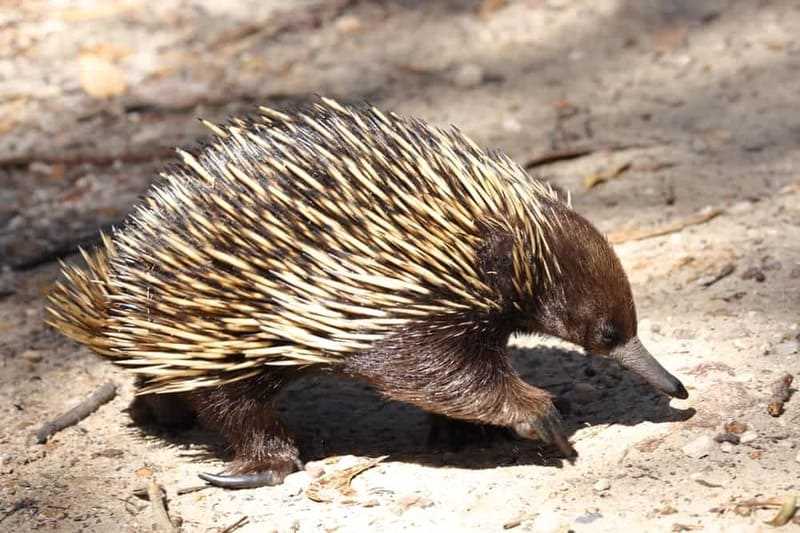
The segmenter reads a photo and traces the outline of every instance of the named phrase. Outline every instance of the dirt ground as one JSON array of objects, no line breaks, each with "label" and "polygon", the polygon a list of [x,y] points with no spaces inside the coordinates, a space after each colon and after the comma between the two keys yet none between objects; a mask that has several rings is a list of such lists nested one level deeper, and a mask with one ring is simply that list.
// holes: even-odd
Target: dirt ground
[{"label": "dirt ground", "polygon": [[[165,487],[170,516],[181,518],[183,531],[384,531],[725,531],[767,531],[776,508],[747,511],[737,503],[787,498],[800,492],[800,397],[791,398],[778,418],[766,413],[772,383],[786,373],[800,374],[800,8],[796,1],[536,0],[226,1],[182,0],[0,1],[0,265],[0,531],[152,531],[151,504],[133,495],[152,475]],[[200,430],[149,434],[131,425],[125,410],[132,398],[131,378],[44,325],[45,294],[58,276],[57,258],[75,262],[74,248],[123,218],[173,152],[206,134],[197,116],[219,121],[263,103],[282,107],[317,94],[376,105],[442,125],[455,124],[485,146],[502,149],[536,174],[570,191],[576,208],[609,234],[631,278],[639,309],[640,335],[659,360],[688,386],[690,399],[669,401],[615,366],[539,340],[515,339],[517,361],[527,379],[561,396],[572,408],[567,423],[580,458],[572,465],[553,459],[534,442],[495,442],[442,453],[424,446],[430,421],[416,409],[382,400],[360,384],[316,379],[295,384],[283,402],[287,422],[300,436],[312,465],[277,487],[235,492],[212,488],[180,495],[177,490],[199,485],[196,473],[222,469],[217,440]],[[108,380],[120,386],[117,397],[84,420],[37,446],[30,436],[40,425],[75,404]],[[354,478],[350,497],[316,503],[305,493],[318,474],[331,475],[353,464],[385,456],[385,460]],[[715,442],[727,423],[739,444]]]}]

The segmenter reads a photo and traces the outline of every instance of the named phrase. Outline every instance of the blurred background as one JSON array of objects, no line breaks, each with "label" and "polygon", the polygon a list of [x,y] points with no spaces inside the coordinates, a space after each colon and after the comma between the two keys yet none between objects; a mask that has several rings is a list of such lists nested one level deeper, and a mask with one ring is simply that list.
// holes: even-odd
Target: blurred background
[{"label": "blurred background", "polygon": [[[780,417],[768,416],[765,406],[777,377],[800,372],[800,5],[796,0],[127,0],[0,0],[0,421],[0,529],[140,531],[151,527],[148,505],[127,499],[148,468],[169,488],[170,512],[183,517],[186,531],[219,531],[246,514],[254,531],[468,530],[617,531],[621,522],[643,531],[759,531],[776,506],[736,508],[734,502],[797,493],[800,455],[800,401],[791,400]],[[99,229],[119,224],[164,167],[175,160],[174,147],[192,148],[209,133],[197,118],[218,122],[255,111],[260,104],[284,109],[311,99],[316,93],[345,102],[364,102],[444,126],[454,124],[485,147],[505,151],[530,172],[570,192],[574,206],[610,237],[631,279],[640,315],[639,335],[662,363],[686,384],[692,397],[668,405],[627,375],[587,359],[517,348],[525,377],[571,402],[567,424],[581,457],[575,466],[558,469],[529,448],[396,459],[363,474],[363,486],[379,503],[361,506],[320,505],[302,497],[303,483],[239,493],[212,491],[177,497],[173,488],[192,484],[197,472],[216,468],[195,450],[196,434],[181,436],[169,446],[129,427],[125,409],[133,395],[127,376],[45,326],[45,296],[58,276],[58,258],[76,262],[76,247],[93,243]],[[335,443],[316,453],[417,454],[428,422],[416,409],[382,403],[358,386],[330,383],[299,387],[288,413],[291,426],[319,442]],[[76,427],[64,431],[45,446],[30,446],[29,433],[107,380],[121,384],[120,396]],[[733,443],[712,438],[731,431],[749,435]]]},{"label": "blurred background", "polygon": [[[233,114],[253,112],[258,104],[285,106],[319,93],[346,101],[368,101],[382,108],[420,117],[440,125],[455,124],[487,147],[502,149],[532,171],[571,190],[577,205],[591,206],[592,216],[610,231],[635,215],[643,220],[693,210],[704,204],[759,197],[791,180],[800,127],[797,111],[800,5],[792,1],[605,0],[592,2],[548,0],[422,0],[156,1],[134,0],[6,2],[0,10],[0,263],[17,267],[41,262],[95,233],[95,229],[120,221],[162,166],[173,159],[173,146],[189,147],[206,132],[197,117],[220,121]],[[608,184],[587,189],[580,180],[594,174],[613,175]],[[551,153],[574,153],[577,161],[538,161]]]}]

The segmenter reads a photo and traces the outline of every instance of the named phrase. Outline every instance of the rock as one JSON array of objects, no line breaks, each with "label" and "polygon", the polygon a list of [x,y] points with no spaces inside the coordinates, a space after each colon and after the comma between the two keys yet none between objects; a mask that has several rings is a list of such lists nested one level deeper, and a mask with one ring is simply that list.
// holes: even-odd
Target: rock
[{"label": "rock", "polygon": [[756,267],[751,267],[744,271],[741,275],[741,279],[745,280],[752,279],[758,282],[762,282],[765,281],[766,277],[764,273],[760,268]]},{"label": "rock", "polygon": [[20,354],[21,358],[33,363],[41,361],[43,357],[42,353],[36,350],[27,350]]},{"label": "rock", "polygon": [[601,492],[606,491],[610,489],[611,485],[609,480],[605,478],[602,478],[597,480],[593,487],[594,491]]},{"label": "rock", "polygon": [[345,15],[338,18],[334,23],[336,30],[342,33],[351,33],[359,31],[363,25],[361,21],[358,17],[351,15]]},{"label": "rock", "polygon": [[771,353],[780,356],[786,356],[794,354],[800,351],[800,343],[796,340],[788,340],[778,344],[771,349]]},{"label": "rock", "polygon": [[701,458],[709,454],[714,445],[714,440],[707,434],[696,439],[685,445],[682,449],[687,456],[696,459]]},{"label": "rock", "polygon": [[715,436],[714,440],[719,443],[724,443],[726,442],[734,445],[738,445],[740,443],[740,439],[739,435],[733,433],[729,433],[721,433]]},{"label": "rock", "polygon": [[312,479],[308,472],[304,471],[299,471],[288,475],[285,479],[283,485],[288,496],[293,496],[300,494],[308,485]]},{"label": "rock", "polygon": [[726,423],[724,427],[725,432],[736,434],[741,434],[748,430],[748,424],[734,420]]},{"label": "rock", "polygon": [[748,212],[752,210],[753,204],[751,201],[743,201],[737,202],[728,208],[728,212],[732,214],[743,214]]},{"label": "rock", "polygon": [[476,64],[468,63],[459,66],[452,72],[451,79],[454,84],[463,88],[469,88],[477,86],[482,83],[484,76],[483,68]]},{"label": "rock", "polygon": [[747,431],[741,435],[740,439],[740,443],[744,444],[755,441],[758,437],[758,435],[755,431],[749,430],[751,431]]},{"label": "rock", "polygon": [[540,512],[533,522],[532,526],[534,527],[531,529],[537,533],[557,533],[561,531],[563,519],[559,514],[551,510],[545,510],[547,511]]},{"label": "rock", "polygon": [[733,452],[735,446],[731,443],[726,441],[727,442],[722,442],[720,445],[720,450],[724,453],[729,453]]},{"label": "rock", "polygon": [[324,466],[318,460],[313,462],[309,462],[305,464],[305,470],[311,478],[318,478],[322,476],[325,472]]},{"label": "rock", "polygon": [[796,462],[800,463],[800,452],[799,450],[795,458]]}]

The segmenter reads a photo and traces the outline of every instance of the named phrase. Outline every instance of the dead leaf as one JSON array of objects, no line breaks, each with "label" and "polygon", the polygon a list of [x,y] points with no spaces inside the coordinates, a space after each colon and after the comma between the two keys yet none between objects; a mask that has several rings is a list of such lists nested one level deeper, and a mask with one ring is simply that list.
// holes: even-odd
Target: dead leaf
[{"label": "dead leaf", "polygon": [[325,474],[310,484],[305,491],[305,495],[313,501],[320,502],[329,502],[344,499],[352,501],[356,493],[350,485],[353,479],[361,473],[375,466],[387,458],[389,456],[383,456],[378,458],[365,461],[339,471],[335,471]]},{"label": "dead leaf", "polygon": [[629,161],[606,170],[585,176],[583,180],[583,184],[587,190],[592,188],[599,184],[609,181],[618,177],[623,173],[630,169],[633,164]]},{"label": "dead leaf", "polygon": [[91,96],[98,99],[116,96],[124,93],[127,88],[125,74],[121,69],[102,57],[90,54],[84,54],[79,57],[80,77],[80,83],[85,92]]}]

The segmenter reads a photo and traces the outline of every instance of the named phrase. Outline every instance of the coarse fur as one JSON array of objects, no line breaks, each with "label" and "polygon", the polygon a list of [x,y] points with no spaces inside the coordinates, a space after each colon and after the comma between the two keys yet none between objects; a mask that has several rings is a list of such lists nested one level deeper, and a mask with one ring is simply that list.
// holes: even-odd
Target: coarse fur
[{"label": "coarse fur", "polygon": [[231,474],[261,473],[232,486],[278,483],[296,466],[299,451],[276,417],[272,402],[282,386],[305,370],[323,368],[369,381],[385,395],[452,418],[515,428],[521,435],[553,441],[566,453],[572,451],[559,430],[559,417],[547,393],[522,381],[510,365],[506,344],[512,332],[552,334],[602,354],[636,336],[636,314],[628,281],[608,241],[543,183],[533,179],[503,154],[484,151],[455,129],[441,129],[372,108],[352,108],[325,99],[290,114],[264,108],[261,118],[235,120],[224,126],[209,125],[217,135],[199,155],[182,152],[183,163],[169,170],[123,226],[106,237],[94,255],[84,254],[88,268],[65,267],[66,280],[52,293],[51,322],[62,332],[139,375],[141,393],[182,393],[205,423],[222,431],[237,453]]}]

